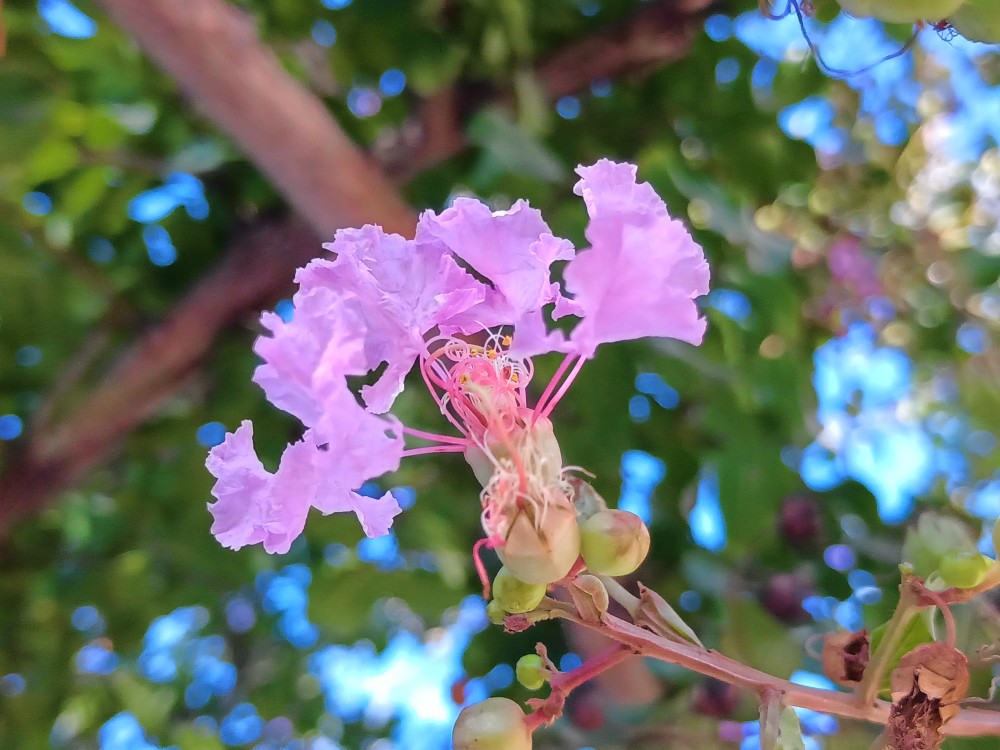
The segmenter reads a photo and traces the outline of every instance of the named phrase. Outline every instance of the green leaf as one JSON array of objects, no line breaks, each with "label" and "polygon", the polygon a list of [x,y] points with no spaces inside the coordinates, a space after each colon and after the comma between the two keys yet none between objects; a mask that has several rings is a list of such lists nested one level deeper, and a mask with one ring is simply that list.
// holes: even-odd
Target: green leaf
[{"label": "green leaf", "polygon": [[539,140],[525,129],[517,125],[503,109],[489,108],[475,115],[468,128],[469,140],[497,159],[506,171],[529,176],[542,180],[552,182],[562,181],[569,172],[559,159]]}]

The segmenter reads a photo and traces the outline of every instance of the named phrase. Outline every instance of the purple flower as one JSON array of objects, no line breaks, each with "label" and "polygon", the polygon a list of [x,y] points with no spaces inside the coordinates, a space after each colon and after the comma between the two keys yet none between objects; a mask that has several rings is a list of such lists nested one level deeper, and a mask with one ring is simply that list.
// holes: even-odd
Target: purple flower
[{"label": "purple flower", "polygon": [[[310,506],[324,513],[354,511],[368,536],[384,535],[401,509],[391,495],[371,499],[355,492],[364,482],[396,469],[403,455],[457,451],[496,463],[491,446],[513,444],[545,422],[587,359],[604,343],[657,335],[700,344],[706,326],[693,300],[708,291],[709,271],[702,251],[647,183],[637,183],[635,166],[604,161],[580,169],[575,192],[584,199],[590,219],[586,234],[590,247],[577,254],[570,243],[553,235],[538,211],[519,200],[508,210],[494,212],[476,199],[460,198],[439,215],[429,211],[422,215],[413,241],[372,226],[341,230],[327,247],[337,257],[317,259],[298,271],[292,321],[265,312],[255,350],[264,360],[253,375],[272,403],[300,419],[306,429],[303,439],[287,448],[274,475],[265,470],[254,452],[249,421],[208,454],[208,468],[215,477],[212,532],[228,548],[261,542],[268,552],[284,552],[302,531]],[[422,376],[441,410],[463,437],[453,437],[404,428],[394,419],[377,416],[390,408],[418,357]],[[568,355],[534,407],[527,406],[527,386],[534,372],[529,356],[558,351]],[[375,383],[360,389],[367,410],[359,406],[346,379],[383,368]],[[569,335],[546,326],[547,309],[555,319],[572,314],[579,319]],[[565,262],[565,292],[550,278],[554,263]],[[436,445],[404,450],[403,432]],[[521,467],[517,482],[528,482]]]},{"label": "purple flower", "polygon": [[378,227],[369,225],[362,228],[338,231],[334,242],[323,246],[337,254],[336,261],[316,260],[300,270],[295,279],[304,288],[325,287],[345,291],[352,296],[347,303],[355,309],[363,325],[364,359],[368,370],[375,370],[382,362],[388,365],[381,379],[361,391],[368,409],[378,414],[387,411],[403,386],[403,380],[424,348],[424,336],[442,321],[461,313],[483,300],[485,292],[483,285],[458,266],[454,258],[438,249],[421,245],[397,235],[386,234]]}]

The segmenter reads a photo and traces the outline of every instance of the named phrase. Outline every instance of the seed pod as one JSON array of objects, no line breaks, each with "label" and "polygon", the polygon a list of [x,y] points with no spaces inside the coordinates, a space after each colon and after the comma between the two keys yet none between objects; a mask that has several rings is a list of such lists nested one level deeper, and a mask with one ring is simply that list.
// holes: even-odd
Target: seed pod
[{"label": "seed pod", "polygon": [[783,500],[778,517],[778,530],[781,537],[792,546],[801,549],[809,549],[816,544],[822,529],[822,521],[819,503],[815,497],[802,494],[793,494]]},{"label": "seed pod", "polygon": [[[498,554],[506,567],[519,579],[527,583],[548,584],[563,578],[569,571],[580,555],[580,530],[577,524],[575,509],[570,505],[554,501],[544,510],[519,512],[512,522],[503,547],[498,549]],[[538,513],[539,519],[536,524],[532,513]]]},{"label": "seed pod", "polygon": [[546,584],[527,583],[515,577],[507,567],[502,567],[495,577],[493,584],[494,601],[505,611],[512,614],[519,614],[529,612],[535,609],[546,594]]},{"label": "seed pod", "polygon": [[532,750],[532,738],[527,726],[524,713],[518,704],[506,698],[494,697],[464,709],[457,718],[453,731],[453,750]]},{"label": "seed pod", "polygon": [[619,576],[628,574],[637,569],[647,555],[650,544],[649,531],[641,519],[633,513],[620,510],[607,510],[596,513],[584,522],[581,527],[581,552],[588,569],[597,575]]},{"label": "seed pod", "polygon": [[532,691],[540,689],[548,679],[548,675],[543,665],[541,657],[536,654],[528,654],[521,657],[518,661],[515,668],[516,677],[519,683],[527,689]]}]

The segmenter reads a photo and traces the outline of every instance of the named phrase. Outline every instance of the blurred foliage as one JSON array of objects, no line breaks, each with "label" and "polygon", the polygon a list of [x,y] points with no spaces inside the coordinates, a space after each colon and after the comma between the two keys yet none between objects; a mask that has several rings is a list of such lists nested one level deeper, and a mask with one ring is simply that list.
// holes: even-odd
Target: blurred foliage
[{"label": "blurred foliage", "polygon": [[[936,156],[921,136],[933,112],[947,112],[940,66],[918,49],[915,76],[930,96],[902,144],[880,143],[855,87],[791,56],[766,87],[752,83],[761,58],[740,39],[697,36],[684,59],[644,76],[600,82],[555,108],[544,102],[530,70],[546,53],[623,19],[639,5],[631,0],[455,0],[245,1],[265,40],[359,143],[369,147],[414,116],[420,98],[457,82],[514,90],[515,111],[481,110],[468,123],[470,150],[416,178],[404,191],[414,206],[440,208],[455,192],[473,192],[500,208],[522,196],[541,209],[555,232],[582,246],[586,211],[571,191],[573,166],[603,157],[632,160],[706,247],[716,288],[734,291],[742,313],[710,297],[708,339],[697,349],[664,341],[607,346],[586,368],[556,412],[565,461],[595,473],[595,488],[610,500],[620,495],[623,450],[642,450],[667,464],[652,509],[653,551],[641,577],[674,603],[688,595],[687,617],[706,644],[781,676],[819,667],[803,647],[813,633],[835,627],[831,606],[850,600],[862,626],[876,627],[892,613],[905,527],[881,522],[871,485],[854,476],[821,492],[808,489],[798,469],[801,452],[821,434],[813,359],[818,346],[867,320],[879,346],[902,348],[913,363],[912,385],[892,405],[944,445],[933,420],[959,419],[956,451],[969,465],[957,474],[938,473],[915,494],[975,545],[985,515],[967,506],[997,464],[996,440],[987,440],[999,417],[996,349],[998,252],[967,176],[915,199],[911,191]],[[182,607],[203,606],[212,632],[227,632],[226,658],[240,668],[240,682],[205,711],[221,717],[246,699],[266,718],[288,715],[300,737],[322,730],[336,738],[316,679],[304,677],[304,652],[274,634],[275,610],[241,633],[225,614],[237,593],[262,606],[254,577],[299,562],[312,571],[308,617],[328,644],[370,639],[381,649],[394,627],[420,632],[477,589],[468,551],[479,530],[478,486],[458,457],[410,458],[388,484],[415,488],[417,501],[395,524],[400,550],[434,561],[387,570],[352,551],[362,535],[353,519],[312,517],[303,541],[281,559],[254,549],[223,551],[208,533],[209,480],[197,431],[207,423],[254,419],[260,453],[274,460],[297,428],[252,385],[254,323],[250,320],[218,342],[198,373],[102,467],[0,542],[0,678],[0,748],[97,747],[98,728],[125,709],[156,737],[185,750],[214,750],[222,745],[185,702],[183,681],[157,684],[134,671],[150,622]],[[0,69],[0,413],[22,420],[0,444],[0,468],[8,468],[36,422],[64,416],[136,337],[222,257],[235,230],[286,210],[280,197],[229,140],[183,101],[175,88],[91,2],[77,4],[97,25],[84,39],[59,34],[33,3],[7,2],[3,18],[10,39]],[[633,747],[625,726],[641,719],[684,746],[721,747],[715,723],[689,710],[696,677],[656,666],[669,691],[664,703],[591,734],[562,724],[545,739],[555,747]],[[834,121],[851,136],[838,159],[790,136],[779,126],[778,112],[812,95],[834,102]],[[531,650],[537,635],[504,636],[494,627],[476,636],[464,659],[468,677],[479,677]],[[728,541],[718,553],[697,545],[685,520],[713,475]],[[678,404],[629,418],[640,374],[656,373],[678,393]],[[407,424],[443,430],[432,403],[416,386],[403,394],[396,411]],[[961,644],[973,648],[997,636],[997,614],[959,612]],[[108,677],[81,670],[78,652],[96,640],[123,661]],[[92,604],[107,624],[100,636],[70,625],[75,611]],[[829,748],[868,747],[870,728],[843,727]],[[869,571],[878,596],[859,602],[847,570]],[[857,245],[851,273],[832,263],[832,247],[844,239]],[[778,574],[793,574],[792,605],[766,595]],[[906,202],[931,206],[924,224],[896,220]],[[814,515],[800,536],[786,506],[792,497]],[[348,726],[346,748],[392,729]],[[849,546],[855,562],[841,567],[822,556],[838,543]],[[402,602],[417,621],[380,617],[386,602]],[[996,54],[977,61],[987,80],[1000,78]],[[405,88],[386,94],[386,70],[405,74]],[[196,177],[183,192],[162,192],[176,174]],[[721,14],[753,13],[756,2],[721,4]],[[752,720],[757,707],[745,700],[730,716]],[[535,382],[544,383],[557,364],[543,359]],[[544,636],[557,656],[560,630],[546,626]],[[971,325],[985,343],[962,345]],[[970,435],[986,435],[984,448],[968,449]]]}]

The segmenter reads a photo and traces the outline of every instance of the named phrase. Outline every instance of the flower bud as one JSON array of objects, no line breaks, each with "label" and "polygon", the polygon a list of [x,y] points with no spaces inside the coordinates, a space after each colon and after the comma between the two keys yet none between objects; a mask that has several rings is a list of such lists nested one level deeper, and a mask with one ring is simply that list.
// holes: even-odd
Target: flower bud
[{"label": "flower bud", "polygon": [[992,560],[976,552],[952,551],[942,557],[939,564],[938,572],[943,582],[951,587],[967,589],[976,587],[985,577],[989,568],[993,564]]},{"label": "flower bud", "polygon": [[619,510],[605,510],[594,514],[581,525],[581,551],[588,569],[597,575],[619,576],[628,574],[637,569],[647,555],[650,544],[649,531],[641,519],[631,512]]},{"label": "flower bud", "polygon": [[528,654],[523,656],[518,660],[515,670],[517,681],[525,688],[532,691],[540,689],[547,682],[548,675],[543,666],[541,657],[536,654]]},{"label": "flower bud", "polygon": [[512,614],[517,614],[529,612],[535,609],[542,600],[545,595],[547,588],[545,584],[526,583],[513,575],[507,567],[502,567],[495,577],[493,584],[494,601],[505,611]]},{"label": "flower bud", "polygon": [[501,604],[496,599],[492,599],[487,606],[486,611],[488,619],[495,625],[503,625],[505,620],[506,612]]},{"label": "flower bud", "polygon": [[453,731],[453,750],[532,750],[532,737],[525,720],[525,715],[518,704],[506,698],[494,697],[464,709],[458,716]]},{"label": "flower bud", "polygon": [[528,512],[519,512],[512,522],[504,544],[497,552],[504,565],[519,579],[528,583],[548,584],[564,578],[580,555],[580,530],[577,524],[575,509],[570,505],[553,502],[543,511],[538,511],[538,521],[534,520]]}]

